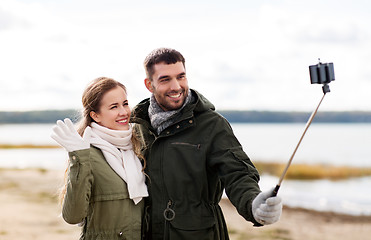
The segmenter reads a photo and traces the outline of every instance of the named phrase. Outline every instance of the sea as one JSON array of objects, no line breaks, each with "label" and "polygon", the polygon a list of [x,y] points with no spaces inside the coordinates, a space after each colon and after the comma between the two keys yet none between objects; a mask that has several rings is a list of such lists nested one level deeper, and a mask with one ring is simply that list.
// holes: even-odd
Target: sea
[{"label": "sea", "polygon": [[[371,124],[333,124],[313,123],[308,129],[293,159],[293,163],[318,164],[337,166],[366,167],[371,169]],[[351,215],[360,215],[371,216],[371,176],[337,180],[284,180],[278,193],[282,198],[285,205],[292,207],[296,207],[320,211],[327,211]],[[266,124],[238,123],[231,123],[232,128],[243,148],[253,162],[270,162],[287,163],[304,131],[305,123]],[[17,168],[21,169],[28,168],[61,169],[66,168],[67,154],[61,147],[54,149],[0,149],[0,168]],[[53,124],[6,124],[0,126],[0,144],[23,144],[46,145],[57,145],[50,136]],[[278,182],[277,177],[263,174],[259,183],[262,190],[267,191],[273,188]]]}]

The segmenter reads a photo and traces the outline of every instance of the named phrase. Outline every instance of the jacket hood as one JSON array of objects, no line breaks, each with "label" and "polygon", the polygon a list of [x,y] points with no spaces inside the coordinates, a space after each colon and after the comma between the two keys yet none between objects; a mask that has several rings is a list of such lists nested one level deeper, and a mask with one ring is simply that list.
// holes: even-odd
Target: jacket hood
[{"label": "jacket hood", "polygon": [[202,112],[206,111],[211,110],[215,111],[215,106],[206,98],[200,93],[195,90],[191,89],[192,93],[196,100],[195,102],[195,106],[194,111],[197,112]]}]

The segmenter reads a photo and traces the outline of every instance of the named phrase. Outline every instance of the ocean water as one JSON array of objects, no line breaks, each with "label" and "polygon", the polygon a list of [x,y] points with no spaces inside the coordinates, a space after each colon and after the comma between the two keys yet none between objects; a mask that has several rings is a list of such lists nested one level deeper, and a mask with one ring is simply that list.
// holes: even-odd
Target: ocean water
[{"label": "ocean water", "polygon": [[[342,166],[371,167],[371,124],[312,124],[307,131],[295,155],[293,162],[297,163],[320,164]],[[231,124],[235,134],[243,146],[245,151],[253,161],[277,162],[286,163],[292,154],[305,128],[305,124]]]},{"label": "ocean water", "polygon": [[[312,124],[308,130],[293,160],[294,163],[310,163],[342,166],[371,167],[371,124]],[[338,181],[322,180],[283,180],[279,194],[283,199],[285,205],[321,211],[330,211],[354,215],[371,215],[371,177],[363,177]],[[305,124],[232,124],[232,129],[253,162],[261,161],[286,163],[290,157],[304,129]],[[61,148],[56,149],[0,149],[0,168],[31,168],[64,169],[66,165],[67,153]],[[57,145],[50,137],[52,124],[9,124],[0,126],[0,144],[28,144]],[[260,187],[264,191],[272,188],[278,183],[278,178],[270,175],[261,175]]]},{"label": "ocean water", "polygon": [[[61,148],[55,149],[0,149],[0,167],[7,168],[35,168],[58,169],[64,169],[68,158],[68,156],[65,150]],[[55,141],[50,137],[53,124],[6,124],[4,125],[0,125],[0,144],[23,144],[46,145],[57,145]]]}]

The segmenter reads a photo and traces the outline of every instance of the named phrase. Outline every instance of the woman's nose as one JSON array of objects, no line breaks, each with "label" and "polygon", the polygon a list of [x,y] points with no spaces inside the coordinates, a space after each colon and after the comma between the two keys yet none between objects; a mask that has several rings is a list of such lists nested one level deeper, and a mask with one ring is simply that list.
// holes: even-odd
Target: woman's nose
[{"label": "woman's nose", "polygon": [[121,107],[120,108],[119,114],[123,116],[131,114],[130,113],[130,109],[126,107],[123,106]]}]

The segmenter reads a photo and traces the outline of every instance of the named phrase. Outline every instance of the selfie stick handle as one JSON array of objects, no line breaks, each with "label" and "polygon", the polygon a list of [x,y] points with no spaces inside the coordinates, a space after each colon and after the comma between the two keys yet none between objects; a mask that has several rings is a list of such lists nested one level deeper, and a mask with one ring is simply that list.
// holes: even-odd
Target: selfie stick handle
[{"label": "selfie stick handle", "polygon": [[273,197],[276,196],[283,180],[289,168],[297,150],[298,150],[300,144],[304,137],[318,110],[324,98],[326,93],[330,91],[328,85],[324,85],[322,89],[323,89],[323,93],[324,93],[317,107],[313,113],[311,115],[308,121],[307,121],[305,129],[300,139],[285,168],[280,178],[278,183],[274,189],[272,195]]}]

